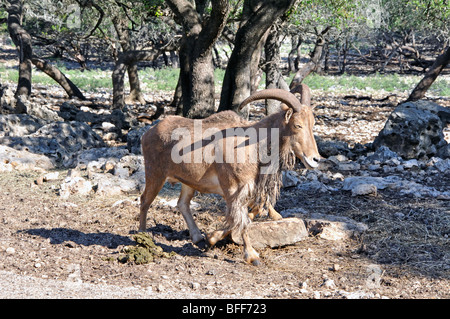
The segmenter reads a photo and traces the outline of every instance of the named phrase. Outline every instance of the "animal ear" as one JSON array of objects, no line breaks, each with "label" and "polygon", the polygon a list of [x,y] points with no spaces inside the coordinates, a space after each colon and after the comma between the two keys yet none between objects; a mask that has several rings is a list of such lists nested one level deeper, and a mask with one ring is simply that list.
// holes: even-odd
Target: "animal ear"
[{"label": "animal ear", "polygon": [[293,109],[291,108],[290,108],[286,111],[285,116],[285,120],[286,124],[288,123],[293,113]]}]

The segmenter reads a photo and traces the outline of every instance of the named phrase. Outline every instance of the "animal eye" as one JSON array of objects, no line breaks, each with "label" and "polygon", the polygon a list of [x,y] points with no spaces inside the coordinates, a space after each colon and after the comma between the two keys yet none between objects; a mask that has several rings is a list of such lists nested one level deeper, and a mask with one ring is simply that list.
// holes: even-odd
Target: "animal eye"
[{"label": "animal eye", "polygon": [[297,129],[301,129],[303,127],[301,125],[297,124],[296,124],[293,126]]}]

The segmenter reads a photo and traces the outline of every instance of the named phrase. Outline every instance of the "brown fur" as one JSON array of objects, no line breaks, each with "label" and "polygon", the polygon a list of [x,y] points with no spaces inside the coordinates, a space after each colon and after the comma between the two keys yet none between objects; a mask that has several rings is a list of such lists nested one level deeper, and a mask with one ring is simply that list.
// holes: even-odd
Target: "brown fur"
[{"label": "brown fur", "polygon": [[[256,123],[252,123],[242,119],[236,114],[230,111],[218,113],[198,122],[177,116],[169,116],[153,127],[142,138],[142,147],[144,156],[146,176],[146,187],[141,197],[140,230],[145,232],[147,211],[150,205],[166,181],[182,183],[182,189],[178,203],[179,208],[188,225],[192,240],[198,243],[203,237],[191,215],[188,205],[196,190],[205,193],[215,193],[223,196],[227,204],[226,219],[226,227],[208,235],[209,244],[213,245],[233,230],[241,232],[244,244],[245,261],[259,264],[259,256],[252,247],[247,232],[247,228],[251,221],[247,209],[249,205],[259,207],[273,205],[278,197],[281,184],[280,168],[291,169],[295,162],[295,156],[299,157],[307,167],[316,166],[316,159],[320,158],[312,131],[314,121],[311,108],[300,103],[293,94],[282,90],[273,89],[258,92],[244,101],[242,106],[254,100],[273,98],[289,105],[280,112],[267,117]],[[272,130],[277,128],[280,140],[272,141],[268,132],[267,144],[278,143],[280,163],[271,163],[280,165],[274,174],[261,174],[264,165],[259,158],[255,163],[250,160],[252,147],[250,138],[243,136],[228,136],[223,134],[231,128],[243,129],[250,128],[258,132],[257,147],[261,142],[260,129]],[[230,145],[235,149],[245,151],[245,160],[241,163],[235,161],[229,162],[224,154],[221,162],[214,161],[208,163],[203,158],[201,162],[174,162],[172,157],[174,148],[179,146],[179,140],[173,140],[173,133],[178,127],[185,130],[180,139],[190,137],[190,145],[183,145],[184,153],[188,154],[190,159],[195,159],[195,151],[205,151],[209,144],[218,146],[210,151],[218,150],[225,154]],[[210,138],[204,137],[200,140],[195,134],[196,127],[201,124],[203,131],[214,127],[220,131],[222,138]]]}]

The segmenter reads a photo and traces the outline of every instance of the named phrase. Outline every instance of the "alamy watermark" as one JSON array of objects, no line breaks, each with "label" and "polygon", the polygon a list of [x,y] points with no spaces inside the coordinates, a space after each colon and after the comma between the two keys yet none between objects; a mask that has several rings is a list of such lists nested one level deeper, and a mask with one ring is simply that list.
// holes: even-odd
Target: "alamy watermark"
[{"label": "alamy watermark", "polygon": [[244,128],[240,127],[223,129],[215,128],[208,128],[204,130],[202,120],[194,120],[193,131],[185,127],[176,128],[171,135],[171,140],[177,142],[171,150],[171,159],[175,164],[184,163],[241,163],[262,164],[261,169],[261,174],[273,174],[278,171],[279,163],[279,128],[262,128],[248,127]]}]

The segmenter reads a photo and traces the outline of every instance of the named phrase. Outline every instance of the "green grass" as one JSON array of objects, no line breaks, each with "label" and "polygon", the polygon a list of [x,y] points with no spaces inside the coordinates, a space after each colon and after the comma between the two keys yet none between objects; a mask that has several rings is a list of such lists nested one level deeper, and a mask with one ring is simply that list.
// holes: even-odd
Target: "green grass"
[{"label": "green grass", "polygon": [[[326,92],[346,93],[351,94],[355,90],[365,91],[370,92],[383,90],[387,92],[401,91],[402,92],[410,92],[417,84],[421,80],[422,76],[403,75],[391,74],[387,75],[383,74],[377,74],[365,76],[358,76],[345,74],[340,76],[335,76],[311,74],[303,81],[313,90],[322,90]],[[64,65],[57,63],[58,68],[83,91],[95,91],[103,89],[112,89],[111,71],[103,71],[99,69],[88,70],[83,72],[79,70],[70,70],[64,67]],[[142,88],[144,91],[171,91],[175,90],[177,84],[179,73],[179,69],[165,68],[157,69],[147,68],[139,70],[139,74]],[[450,96],[450,76],[440,76],[430,88],[428,93],[438,96]],[[12,82],[17,82],[18,78],[18,72],[16,68],[6,67],[2,65],[0,68],[0,79]],[[51,78],[34,68],[33,71],[33,83],[47,85],[56,84]],[[220,92],[225,72],[224,70],[217,69],[215,73],[216,92]],[[285,80],[290,84],[293,74]],[[264,87],[265,80],[263,77],[260,88]],[[124,86],[128,87],[127,79]]]},{"label": "green grass", "polygon": [[[341,93],[346,92],[351,93],[352,90],[378,91],[383,90],[387,92],[402,91],[411,91],[418,83],[421,80],[422,76],[406,76],[395,74],[383,75],[385,74],[378,74],[366,76],[357,76],[345,74],[341,76],[324,76],[313,74],[307,77],[304,82],[306,84],[313,90],[321,89],[325,91],[333,91]],[[428,92],[438,96],[450,96],[450,78],[441,76],[433,83]]]}]

